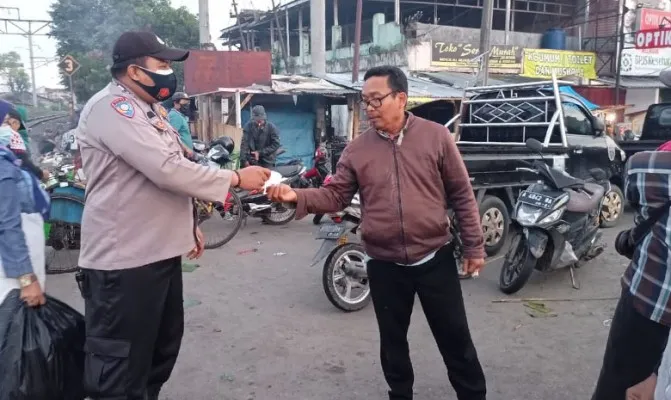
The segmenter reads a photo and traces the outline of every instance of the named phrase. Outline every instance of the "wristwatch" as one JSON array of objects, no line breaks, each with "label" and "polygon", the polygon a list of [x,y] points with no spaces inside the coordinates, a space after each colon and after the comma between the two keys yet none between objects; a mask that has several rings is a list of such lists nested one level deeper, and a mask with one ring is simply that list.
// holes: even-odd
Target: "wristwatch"
[{"label": "wristwatch", "polygon": [[35,275],[31,273],[32,274],[28,274],[21,276],[18,278],[20,287],[23,288],[29,286],[34,283],[37,279]]}]

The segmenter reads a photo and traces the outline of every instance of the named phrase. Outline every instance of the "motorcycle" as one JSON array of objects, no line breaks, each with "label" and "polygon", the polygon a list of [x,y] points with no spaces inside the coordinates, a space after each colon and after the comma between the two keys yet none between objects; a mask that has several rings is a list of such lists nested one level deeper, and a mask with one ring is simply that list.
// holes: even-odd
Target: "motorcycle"
[{"label": "motorcycle", "polygon": [[[314,266],[325,259],[322,272],[322,285],[328,300],[337,308],[346,312],[358,311],[364,308],[371,300],[366,266],[367,258],[361,241],[360,232],[362,222],[359,193],[357,193],[348,207],[341,212],[329,214],[332,221],[321,225],[316,236],[316,240],[322,240],[322,244],[313,258],[310,267]],[[458,269],[462,269],[463,247],[456,222],[454,217],[450,217],[450,231],[452,235],[454,247],[454,253]]]},{"label": "motorcycle", "polygon": [[[262,219],[263,222],[270,225],[283,225],[294,219],[296,213],[296,209],[283,204],[271,202],[267,197],[264,190],[258,190],[254,191],[237,191],[246,215]],[[300,160],[293,160],[287,164],[277,166],[270,168],[274,175],[271,179],[293,187],[298,187],[298,183],[302,175],[306,169]],[[279,148],[275,153],[276,156],[285,153],[284,148]],[[249,163],[253,165],[257,163],[253,161]],[[250,161],[255,159],[251,156]]]},{"label": "motorcycle", "polygon": [[526,146],[540,154],[541,159],[531,162],[521,161],[527,166],[516,169],[538,175],[541,181],[530,186],[519,194],[512,219],[514,231],[511,243],[500,272],[499,285],[501,291],[507,294],[518,292],[526,283],[535,269],[543,272],[569,267],[573,288],[580,289],[574,270],[579,267],[581,262],[589,261],[602,253],[605,247],[598,242],[601,237],[600,226],[600,213],[604,200],[604,194],[610,190],[610,183],[605,172],[599,168],[590,170],[591,179],[587,180],[578,179],[558,169],[549,166],[543,159],[543,144],[534,139],[527,139]]},{"label": "motorcycle", "polygon": [[[330,177],[327,157],[325,148],[320,145],[316,150],[314,156],[314,164],[312,168],[304,172],[297,183],[297,188],[316,188],[320,187],[326,183],[326,179]],[[313,219],[314,225],[319,225],[324,215],[322,214],[316,214]]]}]

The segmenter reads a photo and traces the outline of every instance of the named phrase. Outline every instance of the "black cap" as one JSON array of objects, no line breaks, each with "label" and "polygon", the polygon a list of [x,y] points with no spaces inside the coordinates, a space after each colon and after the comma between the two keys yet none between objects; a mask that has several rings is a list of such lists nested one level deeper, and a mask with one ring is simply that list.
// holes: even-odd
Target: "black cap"
[{"label": "black cap", "polygon": [[133,60],[140,57],[151,57],[168,61],[184,61],[189,55],[189,51],[181,49],[171,48],[167,47],[165,43],[153,33],[144,31],[144,32],[129,31],[122,34],[116,42],[113,49],[113,67],[123,67]]}]

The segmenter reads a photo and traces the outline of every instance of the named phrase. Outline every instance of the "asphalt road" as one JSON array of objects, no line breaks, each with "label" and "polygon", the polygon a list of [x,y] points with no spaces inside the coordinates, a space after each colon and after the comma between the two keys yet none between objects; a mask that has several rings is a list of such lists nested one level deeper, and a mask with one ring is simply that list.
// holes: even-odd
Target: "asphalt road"
[{"label": "asphalt road", "polygon": [[[186,331],[178,364],[162,395],[164,400],[193,400],[375,399],[386,400],[386,387],[379,363],[378,333],[372,306],[355,313],[341,313],[328,302],[321,287],[321,266],[307,267],[319,244],[313,237],[314,228],[310,218],[281,227],[265,226],[253,219],[225,248],[208,251],[200,261],[201,267],[185,275]],[[619,228],[604,230],[604,240],[609,246],[606,252],[579,270],[580,290],[571,288],[568,270],[546,274],[534,273],[529,283],[516,295],[507,297],[497,290],[500,258],[491,260],[479,278],[462,283],[472,334],[488,380],[489,400],[560,400],[589,398],[599,371],[609,323],[620,289],[619,278],[626,265],[625,260],[615,254],[611,244]],[[420,306],[417,301],[409,337],[416,378],[416,400],[456,399]],[[50,276],[47,285],[48,292],[81,310],[83,305],[72,275]],[[540,298],[566,301],[542,301],[551,311],[532,318],[523,303],[495,303],[499,299]],[[629,225],[631,217],[627,215],[621,226]]]}]

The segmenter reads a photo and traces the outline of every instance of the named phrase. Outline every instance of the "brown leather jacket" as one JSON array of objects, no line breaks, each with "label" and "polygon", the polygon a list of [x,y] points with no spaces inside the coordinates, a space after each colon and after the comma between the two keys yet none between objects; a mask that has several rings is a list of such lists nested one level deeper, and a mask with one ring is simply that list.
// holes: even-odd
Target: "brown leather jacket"
[{"label": "brown leather jacket", "polygon": [[331,182],[323,188],[297,190],[297,218],[301,218],[310,213],[326,213],[339,211],[348,206],[356,192],[360,192],[362,212],[362,237],[367,254],[375,259],[411,265],[441,247],[450,240],[446,211],[448,207],[454,210],[458,219],[466,258],[484,258],[484,242],[477,205],[466,169],[458,149],[447,128],[436,123],[408,114],[407,126],[395,141],[387,138],[372,128],[366,131],[347,146],[339,161],[336,173]]}]

